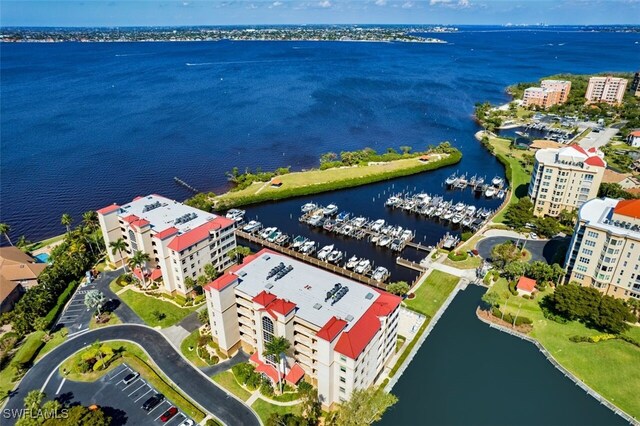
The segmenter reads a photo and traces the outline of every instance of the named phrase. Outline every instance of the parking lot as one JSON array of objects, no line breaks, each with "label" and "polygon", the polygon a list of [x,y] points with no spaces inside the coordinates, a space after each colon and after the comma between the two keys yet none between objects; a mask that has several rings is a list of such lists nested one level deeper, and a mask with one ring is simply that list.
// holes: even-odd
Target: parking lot
[{"label": "parking lot", "polygon": [[129,366],[122,364],[96,382],[88,383],[67,381],[61,378],[59,382],[52,385],[51,389],[57,386],[56,398],[74,403],[79,402],[86,406],[96,404],[102,408],[108,416],[112,416],[112,425],[161,425],[177,426],[190,419],[180,411],[164,423],[160,417],[171,407],[175,405],[170,401],[165,399],[149,411],[145,411],[142,406],[147,399],[156,394],[157,390],[141,377],[137,377],[135,380],[125,383],[124,378],[134,371]]},{"label": "parking lot", "polygon": [[88,328],[91,318],[93,314],[93,310],[89,310],[85,305],[84,300],[85,295],[88,291],[96,289],[96,283],[95,282],[79,287],[71,299],[63,313],[56,323],[56,327],[66,327],[69,329],[69,333],[72,334]]}]

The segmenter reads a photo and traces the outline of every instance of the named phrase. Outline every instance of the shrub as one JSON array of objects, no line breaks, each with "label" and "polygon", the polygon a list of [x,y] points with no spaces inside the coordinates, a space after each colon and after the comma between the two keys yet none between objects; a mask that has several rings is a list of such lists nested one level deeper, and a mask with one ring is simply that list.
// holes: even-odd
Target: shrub
[{"label": "shrub", "polygon": [[462,233],[461,236],[462,241],[468,241],[473,235],[473,233],[469,231],[466,231]]},{"label": "shrub", "polygon": [[465,252],[452,252],[448,254],[448,258],[453,261],[463,261],[467,259],[468,258],[468,254]]},{"label": "shrub", "polygon": [[570,341],[577,343],[585,342],[590,342],[590,340],[588,336],[584,336],[574,335],[569,338]]},{"label": "shrub", "polygon": [[265,378],[260,386],[260,393],[265,396],[270,397],[274,396],[274,391],[273,387],[270,382],[266,379]]},{"label": "shrub", "polygon": [[508,288],[512,295],[518,295],[517,288],[516,290],[517,283],[514,281],[510,281],[508,285]]},{"label": "shrub", "polygon": [[533,322],[530,318],[522,316],[518,316],[515,320],[515,324],[516,326],[525,325],[529,325],[533,324]]},{"label": "shrub", "polygon": [[57,300],[56,304],[47,314],[44,318],[44,324],[46,324],[45,328],[49,328],[53,323],[56,319],[61,309],[63,309],[69,299],[72,295],[76,288],[78,284],[76,281],[71,281],[67,287],[59,296]]},{"label": "shrub", "polygon": [[232,371],[235,376],[240,383],[245,384],[252,374],[254,373],[255,369],[251,364],[247,363],[241,363],[232,367]]}]

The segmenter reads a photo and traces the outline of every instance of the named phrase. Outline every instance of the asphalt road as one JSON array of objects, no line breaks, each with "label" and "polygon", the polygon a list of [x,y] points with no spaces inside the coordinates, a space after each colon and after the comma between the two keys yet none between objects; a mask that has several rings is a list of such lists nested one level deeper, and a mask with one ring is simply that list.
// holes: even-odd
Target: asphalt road
[{"label": "asphalt road", "polygon": [[[259,426],[260,421],[250,408],[213,383],[210,379],[189,364],[160,333],[146,326],[127,324],[102,328],[83,333],[68,340],[45,356],[30,369],[7,402],[5,409],[19,409],[23,407],[25,395],[31,390],[42,388],[56,372],[59,365],[72,354],[98,340],[127,340],[137,343],[145,349],[151,358],[167,377],[191,399],[228,425]],[[15,424],[15,419],[3,419],[3,425]]]},{"label": "asphalt road", "polygon": [[[537,261],[543,261],[549,263],[553,263],[554,258],[559,248],[568,243],[569,239],[566,237],[564,238],[556,238],[549,240],[543,240],[519,239],[520,244],[526,241],[525,249],[529,251],[532,256],[530,262]],[[485,259],[491,259],[491,251],[494,246],[510,240],[517,242],[517,238],[501,236],[497,236],[495,237],[489,237],[482,240],[477,244],[476,249],[481,257]]]}]

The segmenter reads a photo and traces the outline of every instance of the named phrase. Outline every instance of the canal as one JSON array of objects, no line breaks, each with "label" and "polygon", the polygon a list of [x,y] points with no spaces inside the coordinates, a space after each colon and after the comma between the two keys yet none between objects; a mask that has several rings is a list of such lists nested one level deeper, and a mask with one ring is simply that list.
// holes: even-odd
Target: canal
[{"label": "canal", "polygon": [[379,424],[384,425],[611,425],[626,424],[623,420],[583,391],[550,364],[534,345],[491,328],[477,319],[474,312],[485,289],[471,285],[466,290],[459,292],[392,391],[399,399],[398,403],[387,412]]}]

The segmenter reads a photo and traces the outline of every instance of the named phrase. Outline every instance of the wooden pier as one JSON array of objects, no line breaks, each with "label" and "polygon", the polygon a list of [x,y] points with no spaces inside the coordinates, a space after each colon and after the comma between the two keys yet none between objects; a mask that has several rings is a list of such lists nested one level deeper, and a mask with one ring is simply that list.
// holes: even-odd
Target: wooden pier
[{"label": "wooden pier", "polygon": [[426,271],[426,268],[422,266],[418,263],[408,260],[398,256],[396,259],[397,264],[408,268],[414,270],[421,272],[421,273]]},{"label": "wooden pier", "polygon": [[376,281],[369,277],[354,272],[345,268],[320,260],[313,256],[309,255],[305,255],[296,251],[265,240],[258,236],[237,229],[235,232],[237,236],[248,241],[255,243],[307,263],[365,284],[381,289],[386,289],[386,284]]},{"label": "wooden pier", "polygon": [[197,193],[201,192],[195,188],[184,181],[177,177],[174,177],[174,181],[181,186],[197,194]]},{"label": "wooden pier", "polygon": [[434,248],[431,246],[427,246],[420,244],[422,243],[406,242],[405,246],[410,247],[416,250],[421,251],[429,252]]}]

